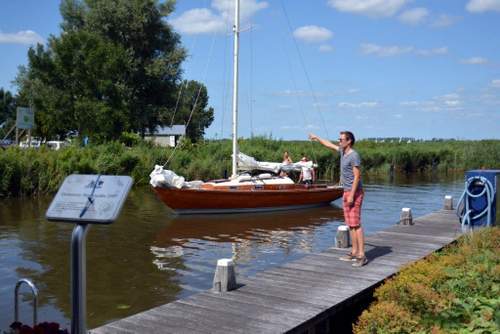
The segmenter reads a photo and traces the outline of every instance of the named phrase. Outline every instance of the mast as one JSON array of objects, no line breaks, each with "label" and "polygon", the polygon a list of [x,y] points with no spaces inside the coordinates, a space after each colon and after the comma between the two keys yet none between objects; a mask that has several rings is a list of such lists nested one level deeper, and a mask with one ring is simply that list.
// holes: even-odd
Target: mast
[{"label": "mast", "polygon": [[234,37],[233,69],[233,101],[232,110],[233,114],[232,129],[233,142],[232,143],[232,177],[235,177],[237,174],[237,165],[238,145],[237,141],[238,119],[238,62],[239,40],[239,0],[235,0],[235,22],[233,27]]}]

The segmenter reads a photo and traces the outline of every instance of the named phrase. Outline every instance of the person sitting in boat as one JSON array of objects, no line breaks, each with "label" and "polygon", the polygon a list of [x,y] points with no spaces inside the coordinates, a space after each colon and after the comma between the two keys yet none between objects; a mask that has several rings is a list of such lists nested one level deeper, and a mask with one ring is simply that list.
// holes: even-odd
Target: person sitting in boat
[{"label": "person sitting in boat", "polygon": [[[316,177],[315,175],[315,171],[313,167],[309,167],[305,165],[301,167],[301,172],[299,178],[299,183],[302,183],[306,185],[310,185],[314,182]],[[302,155],[301,162],[305,162],[309,161],[306,155]]]},{"label": "person sitting in boat", "polygon": [[[288,152],[289,151],[284,151],[282,164],[287,165],[293,163],[293,162]],[[289,176],[287,175],[289,174],[282,170],[279,175],[283,177]]]}]

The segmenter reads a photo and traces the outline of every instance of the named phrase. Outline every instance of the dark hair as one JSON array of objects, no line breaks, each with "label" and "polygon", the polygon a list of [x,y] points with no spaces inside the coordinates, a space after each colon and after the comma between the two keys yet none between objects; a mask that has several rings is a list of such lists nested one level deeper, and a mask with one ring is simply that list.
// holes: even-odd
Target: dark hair
[{"label": "dark hair", "polygon": [[342,134],[346,136],[346,139],[351,141],[351,146],[354,146],[355,142],[355,137],[353,133],[349,131],[343,131],[339,133]]}]

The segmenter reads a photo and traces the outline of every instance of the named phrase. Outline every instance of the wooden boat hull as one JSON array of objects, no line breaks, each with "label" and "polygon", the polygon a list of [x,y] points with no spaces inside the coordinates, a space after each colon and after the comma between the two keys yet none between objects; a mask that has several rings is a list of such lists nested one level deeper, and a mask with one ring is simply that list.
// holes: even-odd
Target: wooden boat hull
[{"label": "wooden boat hull", "polygon": [[157,195],[166,205],[179,214],[197,214],[220,213],[251,212],[286,210],[327,205],[331,202],[341,197],[343,193],[343,188],[336,186],[316,185],[310,186],[296,185],[285,187],[279,187],[253,188],[244,187],[217,189],[185,189],[153,187]]}]

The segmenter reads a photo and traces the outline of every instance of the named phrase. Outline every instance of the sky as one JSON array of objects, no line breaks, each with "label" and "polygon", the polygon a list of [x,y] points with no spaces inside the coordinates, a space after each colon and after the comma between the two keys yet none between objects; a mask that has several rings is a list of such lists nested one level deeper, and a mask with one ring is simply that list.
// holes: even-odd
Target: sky
[{"label": "sky", "polygon": [[[286,140],[306,139],[309,132],[335,139],[341,130],[352,130],[357,138],[392,137],[477,139],[500,139],[500,0],[269,0],[241,0],[241,12],[239,74],[239,137],[263,136]],[[183,78],[203,82],[207,87],[211,105],[215,111],[215,120],[206,132],[206,138],[229,138],[231,134],[233,43],[232,29],[234,12],[234,0],[178,0],[175,11],[166,20],[180,35],[188,56],[183,65]],[[60,35],[59,1],[3,0],[0,15],[0,86],[15,93],[16,87],[11,84],[16,75],[18,66],[27,64],[27,49],[36,42],[45,43],[50,35]]]}]

